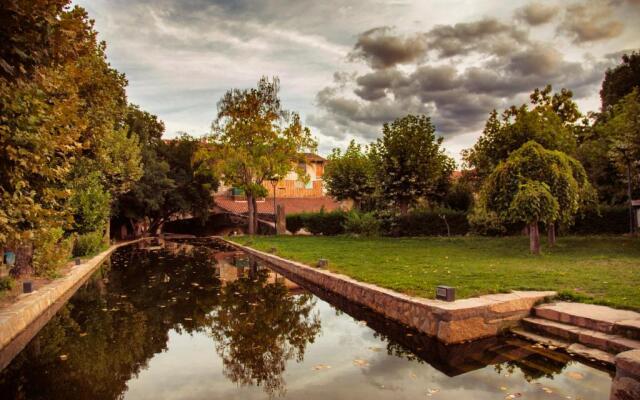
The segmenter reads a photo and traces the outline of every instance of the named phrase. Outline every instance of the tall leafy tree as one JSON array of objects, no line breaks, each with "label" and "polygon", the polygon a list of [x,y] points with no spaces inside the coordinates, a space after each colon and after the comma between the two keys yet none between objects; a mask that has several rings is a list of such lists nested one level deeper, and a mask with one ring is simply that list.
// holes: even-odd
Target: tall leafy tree
[{"label": "tall leafy tree", "polygon": [[532,108],[524,104],[519,107],[513,106],[507,109],[499,116],[495,109],[491,112],[485,126],[483,133],[474,146],[463,153],[463,157],[468,167],[475,169],[478,176],[482,179],[489,175],[500,162],[506,160],[512,152],[519,148],[528,141],[533,140],[550,150],[559,150],[572,155],[576,153],[576,141],[573,127],[581,115],[572,99],[572,92],[565,89],[553,94],[551,86],[547,86],[543,89],[535,89],[530,96]]},{"label": "tall leafy tree", "polygon": [[[477,206],[494,213],[504,222],[522,222],[528,226],[532,253],[536,254],[540,253],[539,236],[539,222],[545,223],[548,228],[555,226],[556,222],[564,224],[571,224],[576,214],[593,204],[595,198],[595,194],[580,163],[576,160],[557,150],[548,150],[534,141],[530,141],[514,152],[505,161],[500,163],[484,182]],[[555,237],[555,233],[550,238],[550,244],[554,245]],[[549,228],[549,232],[556,232]]]},{"label": "tall leafy tree", "polygon": [[602,105],[602,111],[608,111],[620,100],[631,92],[635,88],[640,87],[640,52],[635,51],[630,54],[624,54],[622,57],[622,63],[615,67],[606,71],[600,94]]},{"label": "tall leafy tree", "polygon": [[[271,81],[265,77],[261,77],[256,88],[246,89],[234,89],[227,92],[218,103],[217,117],[213,124],[213,132],[207,139],[210,146],[203,146],[202,159],[217,160],[225,183],[243,190],[247,198],[248,208],[248,233],[253,234],[257,229],[257,198],[267,195],[263,182],[272,178],[283,177],[299,163],[304,161],[303,152],[315,150],[316,143],[307,127],[303,126],[297,113],[283,109],[279,97],[279,79],[275,78]],[[305,171],[299,170],[298,174],[306,176]]]},{"label": "tall leafy tree", "polygon": [[375,190],[374,171],[374,167],[371,160],[359,144],[352,140],[343,154],[340,149],[334,149],[328,158],[328,162],[324,172],[323,179],[329,195],[339,200],[344,200],[348,199],[353,200],[355,208],[361,209],[363,203],[370,199]]},{"label": "tall leafy tree", "polygon": [[136,140],[124,141],[123,146],[113,146],[123,142],[121,125],[126,98],[124,92],[126,79],[107,64],[104,43],[98,43],[92,21],[81,7],[68,8],[69,1],[41,0],[31,1],[9,0],[0,7],[0,100],[0,145],[4,150],[0,156],[0,245],[14,248],[18,253],[16,273],[29,272],[29,266],[34,244],[56,245],[33,239],[38,235],[54,239],[61,235],[47,235],[49,229],[74,229],[74,208],[70,201],[75,190],[83,186],[76,184],[75,177],[99,173],[104,190],[114,194],[139,177],[139,160],[136,156]]},{"label": "tall leafy tree", "polygon": [[640,90],[637,88],[630,93],[622,98],[613,108],[610,119],[604,124],[604,129],[610,133],[609,157],[614,163],[623,176],[625,176],[627,185],[627,195],[629,207],[630,219],[630,231],[634,232],[634,225],[633,208],[631,204],[633,193],[634,180],[638,181],[638,168],[640,165]]},{"label": "tall leafy tree", "polygon": [[440,201],[445,194],[451,174],[455,166],[453,159],[446,155],[442,146],[443,138],[435,136],[435,128],[428,116],[422,115],[408,115],[383,126],[383,136],[371,145],[371,155],[376,171],[376,177],[382,196],[390,206],[398,209],[402,214],[406,214],[410,206],[419,199]]}]

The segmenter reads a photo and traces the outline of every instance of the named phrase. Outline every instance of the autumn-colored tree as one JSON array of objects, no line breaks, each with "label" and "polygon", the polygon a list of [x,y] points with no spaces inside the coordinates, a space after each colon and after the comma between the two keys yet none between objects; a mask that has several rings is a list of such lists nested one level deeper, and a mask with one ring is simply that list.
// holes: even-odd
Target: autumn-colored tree
[{"label": "autumn-colored tree", "polygon": [[[213,125],[213,133],[206,138],[208,146],[203,146],[200,158],[217,162],[224,182],[228,185],[243,190],[247,198],[248,208],[248,233],[253,234],[257,229],[257,199],[268,194],[262,184],[266,180],[283,177],[300,163],[305,161],[302,152],[315,150],[316,144],[308,128],[303,126],[297,113],[282,109],[279,97],[279,79],[275,78],[271,81],[265,77],[261,77],[256,88],[246,89],[234,89],[227,92],[218,103],[218,113]],[[299,169],[298,174],[304,177],[306,173]]]},{"label": "autumn-colored tree", "polygon": [[514,152],[504,161],[500,163],[484,182],[477,206],[489,212],[493,212],[502,222],[522,222],[528,225],[532,252],[536,255],[540,252],[538,230],[539,221],[545,223],[550,234],[549,238],[550,246],[555,243],[555,223],[571,224],[576,214],[592,205],[595,200],[595,193],[588,180],[585,171],[578,161],[557,150],[548,150],[534,141],[530,141]]},{"label": "autumn-colored tree", "polygon": [[32,245],[44,242],[33,238],[38,235],[52,239],[60,236],[46,233],[51,229],[74,229],[73,207],[69,201],[78,187],[74,179],[84,174],[93,176],[93,172],[99,173],[105,192],[117,193],[140,177],[139,153],[136,140],[124,140],[122,133],[122,118],[126,100],[124,93],[125,78],[107,64],[104,43],[98,43],[95,30],[85,11],[81,7],[68,8],[69,1],[42,0],[30,1],[10,0],[0,8],[0,37],[0,146],[5,150],[0,155],[0,247],[8,246],[18,251],[15,273],[30,273],[30,259],[35,250]]},{"label": "autumn-colored tree", "polygon": [[353,140],[352,140],[343,154],[340,149],[334,149],[328,158],[323,177],[327,190],[328,194],[339,200],[344,200],[348,199],[353,200],[355,208],[360,209],[365,201],[371,198],[375,190],[374,171],[373,163],[366,153],[362,151],[362,147]]},{"label": "autumn-colored tree", "polygon": [[402,214],[406,214],[410,205],[421,199],[437,201],[441,200],[445,194],[451,174],[455,166],[453,159],[446,155],[442,146],[443,138],[435,136],[435,128],[429,117],[422,115],[408,115],[383,126],[383,136],[371,145],[370,155],[374,164],[377,182],[382,196],[390,206],[399,210]]}]

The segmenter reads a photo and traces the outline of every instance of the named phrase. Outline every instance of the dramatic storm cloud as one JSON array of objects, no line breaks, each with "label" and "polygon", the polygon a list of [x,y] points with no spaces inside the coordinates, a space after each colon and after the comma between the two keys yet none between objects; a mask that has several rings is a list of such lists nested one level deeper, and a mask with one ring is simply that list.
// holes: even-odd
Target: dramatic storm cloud
[{"label": "dramatic storm cloud", "polygon": [[89,10],[102,39],[107,41],[109,58],[113,65],[128,76],[130,100],[165,120],[169,137],[183,130],[195,135],[206,134],[215,115],[217,101],[227,89],[253,86],[262,75],[281,77],[283,103],[287,108],[299,111],[320,142],[320,151],[326,154],[332,147],[345,145],[352,137],[364,143],[379,137],[382,124],[409,113],[430,114],[452,155],[474,143],[490,110],[524,102],[533,89],[548,84],[573,90],[583,111],[598,109],[598,90],[606,68],[616,64],[621,53],[638,47],[640,40],[640,4],[637,0],[549,1],[480,2],[464,0],[409,1],[357,0],[352,1],[250,0],[82,0],[76,2]]}]

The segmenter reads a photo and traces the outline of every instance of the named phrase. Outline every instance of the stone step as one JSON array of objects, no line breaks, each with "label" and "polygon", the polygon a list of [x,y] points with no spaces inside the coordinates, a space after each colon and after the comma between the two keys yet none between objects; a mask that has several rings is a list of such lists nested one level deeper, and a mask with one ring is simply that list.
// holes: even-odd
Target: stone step
[{"label": "stone step", "polygon": [[565,351],[571,355],[575,355],[593,361],[600,362],[609,366],[613,365],[615,356],[608,352],[601,350],[588,347],[578,343],[570,343],[560,339],[544,336],[519,328],[512,328],[511,332],[516,335],[527,340],[545,345],[550,349],[560,349]]},{"label": "stone step", "polygon": [[615,334],[610,334],[581,327],[535,317],[530,317],[522,320],[523,326],[529,330],[548,335],[554,336],[568,342],[582,344],[586,346],[602,350],[614,354],[629,350],[640,349],[640,341],[635,340]]},{"label": "stone step", "polygon": [[537,317],[554,321],[608,334],[615,334],[631,339],[640,340],[640,313],[627,310],[621,310],[599,305],[565,302],[558,302],[540,305],[534,308],[534,315]]}]

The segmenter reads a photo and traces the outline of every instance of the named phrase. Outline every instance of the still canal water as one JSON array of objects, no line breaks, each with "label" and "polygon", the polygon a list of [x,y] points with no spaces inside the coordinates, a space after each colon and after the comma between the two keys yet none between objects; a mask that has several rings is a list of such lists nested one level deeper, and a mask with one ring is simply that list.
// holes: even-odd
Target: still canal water
[{"label": "still canal water", "polygon": [[242,399],[280,398],[295,399],[419,399],[423,398],[469,400],[500,399],[608,399],[611,382],[610,373],[571,360],[568,356],[509,337],[447,347],[312,286],[301,287],[232,250],[214,242],[193,241],[124,247],[116,252],[0,374],[0,398],[5,399]]}]

